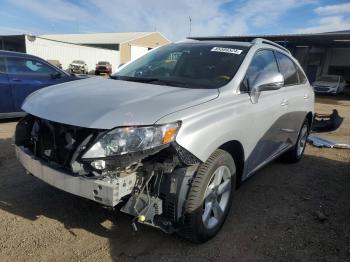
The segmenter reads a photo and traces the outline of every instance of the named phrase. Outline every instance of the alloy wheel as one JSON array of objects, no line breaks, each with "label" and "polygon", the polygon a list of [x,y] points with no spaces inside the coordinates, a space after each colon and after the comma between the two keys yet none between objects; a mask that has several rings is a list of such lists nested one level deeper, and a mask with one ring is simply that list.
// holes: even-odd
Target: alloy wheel
[{"label": "alloy wheel", "polygon": [[220,223],[226,210],[228,206],[229,199],[231,194],[231,174],[230,169],[226,166],[219,166],[214,172],[207,186],[206,191],[204,196],[202,220],[205,227],[209,229],[213,228]]}]

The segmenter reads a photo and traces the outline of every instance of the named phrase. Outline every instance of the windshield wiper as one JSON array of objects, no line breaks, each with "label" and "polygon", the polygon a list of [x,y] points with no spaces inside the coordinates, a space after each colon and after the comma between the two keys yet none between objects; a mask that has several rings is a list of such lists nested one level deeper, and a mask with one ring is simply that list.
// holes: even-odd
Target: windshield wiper
[{"label": "windshield wiper", "polygon": [[157,82],[157,83],[171,86],[182,87],[188,87],[188,85],[186,83],[168,80],[156,78],[138,77],[121,76],[115,75],[114,76],[110,76],[110,78],[117,80],[132,81],[137,82],[148,83],[152,83]]},{"label": "windshield wiper", "polygon": [[123,76],[113,75],[109,77],[116,80],[119,80],[132,81],[137,82],[151,82],[157,80],[157,78],[149,78],[137,77]]},{"label": "windshield wiper", "polygon": [[188,87],[188,84],[186,83],[174,81],[162,79],[153,78],[155,79],[150,79],[147,83],[155,82],[161,84],[172,86],[181,87]]}]

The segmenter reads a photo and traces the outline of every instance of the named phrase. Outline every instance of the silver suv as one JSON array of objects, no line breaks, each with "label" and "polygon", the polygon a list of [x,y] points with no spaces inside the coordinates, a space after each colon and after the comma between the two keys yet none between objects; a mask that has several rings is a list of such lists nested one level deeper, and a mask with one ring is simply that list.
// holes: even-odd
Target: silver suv
[{"label": "silver suv", "polygon": [[235,188],[264,165],[279,157],[288,162],[297,162],[302,158],[313,117],[314,103],[314,93],[300,65],[285,48],[263,39],[256,39],[252,42],[210,41],[191,40],[170,44],[153,50],[140,58],[121,67],[110,79],[92,78],[58,85],[39,90],[26,99],[22,108],[29,114],[17,124],[15,139],[17,157],[29,173],[57,188],[119,210],[133,216],[132,225],[137,230],[137,223],[146,224],[170,233],[175,232],[194,242],[203,242],[213,237],[221,228],[227,216],[233,199]]}]

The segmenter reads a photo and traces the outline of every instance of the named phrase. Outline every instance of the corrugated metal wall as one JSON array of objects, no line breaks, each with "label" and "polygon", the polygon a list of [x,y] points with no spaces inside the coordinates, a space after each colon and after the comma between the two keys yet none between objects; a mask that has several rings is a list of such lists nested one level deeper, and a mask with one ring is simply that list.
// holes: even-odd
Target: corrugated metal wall
[{"label": "corrugated metal wall", "polygon": [[107,61],[111,63],[113,68],[113,72],[116,70],[120,62],[120,52],[118,51],[96,48],[54,41],[36,37],[34,41],[30,41],[26,36],[26,47],[27,53],[40,57],[46,60],[59,60],[61,63],[64,70],[66,70],[71,62],[74,60],[83,60],[87,63],[89,71],[94,70],[95,66],[98,61]]}]

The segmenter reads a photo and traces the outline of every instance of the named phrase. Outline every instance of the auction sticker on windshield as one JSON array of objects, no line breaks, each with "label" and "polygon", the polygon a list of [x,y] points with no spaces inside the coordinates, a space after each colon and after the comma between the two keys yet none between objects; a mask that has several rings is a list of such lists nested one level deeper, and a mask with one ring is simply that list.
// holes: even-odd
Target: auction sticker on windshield
[{"label": "auction sticker on windshield", "polygon": [[238,54],[238,55],[242,53],[242,50],[238,49],[227,48],[221,47],[213,47],[211,50],[211,51],[216,52],[221,52],[234,54]]}]

